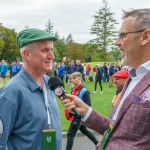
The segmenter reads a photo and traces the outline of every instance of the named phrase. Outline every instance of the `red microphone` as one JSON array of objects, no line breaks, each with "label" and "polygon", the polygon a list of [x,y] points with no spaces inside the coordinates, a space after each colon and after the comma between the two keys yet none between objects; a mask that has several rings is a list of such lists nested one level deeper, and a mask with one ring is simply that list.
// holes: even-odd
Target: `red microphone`
[{"label": "red microphone", "polygon": [[[50,88],[58,98],[63,97],[63,99],[67,99],[67,97],[65,95],[66,92],[64,88],[63,87],[64,84],[63,84],[62,80],[58,77],[54,76],[56,77],[51,77],[48,82],[48,84]],[[81,115],[76,108],[73,108],[72,110],[75,114],[77,116],[81,116]]]}]

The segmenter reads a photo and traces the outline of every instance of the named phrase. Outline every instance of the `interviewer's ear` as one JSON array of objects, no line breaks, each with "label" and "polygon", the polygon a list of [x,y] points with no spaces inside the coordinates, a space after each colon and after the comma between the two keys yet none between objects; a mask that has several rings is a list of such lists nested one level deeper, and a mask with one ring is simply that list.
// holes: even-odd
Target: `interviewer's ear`
[{"label": "interviewer's ear", "polygon": [[143,31],[143,37],[141,45],[142,43],[142,46],[144,46],[149,43],[150,43],[150,29],[146,29],[148,30]]}]

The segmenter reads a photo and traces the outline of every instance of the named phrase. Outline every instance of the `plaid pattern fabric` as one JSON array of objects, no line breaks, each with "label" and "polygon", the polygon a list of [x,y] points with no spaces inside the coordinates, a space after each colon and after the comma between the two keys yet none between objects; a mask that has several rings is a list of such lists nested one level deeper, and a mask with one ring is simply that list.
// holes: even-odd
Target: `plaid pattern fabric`
[{"label": "plaid pattern fabric", "polygon": [[150,90],[147,91],[146,91],[142,94],[142,98],[140,102],[141,103],[150,103]]},{"label": "plaid pattern fabric", "polygon": [[[116,121],[111,135],[104,149],[100,148],[98,149],[101,150],[150,150],[150,70],[136,86],[130,93],[125,100],[121,108]],[[98,115],[94,110],[86,123],[87,126],[91,121],[93,125],[90,125],[90,128],[94,129],[98,132],[102,134],[104,131],[101,129],[105,129],[106,125],[108,125],[109,120],[108,119],[106,120],[103,116],[99,115]],[[123,90],[123,94],[125,90],[129,82],[128,81]]]}]

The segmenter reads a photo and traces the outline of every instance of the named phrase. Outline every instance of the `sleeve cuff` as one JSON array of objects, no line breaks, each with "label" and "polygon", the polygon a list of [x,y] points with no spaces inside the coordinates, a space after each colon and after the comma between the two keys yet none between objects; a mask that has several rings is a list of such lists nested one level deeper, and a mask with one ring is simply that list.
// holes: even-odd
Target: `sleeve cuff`
[{"label": "sleeve cuff", "polygon": [[92,112],[92,108],[90,106],[85,116],[81,118],[82,122],[85,122],[89,117]]}]

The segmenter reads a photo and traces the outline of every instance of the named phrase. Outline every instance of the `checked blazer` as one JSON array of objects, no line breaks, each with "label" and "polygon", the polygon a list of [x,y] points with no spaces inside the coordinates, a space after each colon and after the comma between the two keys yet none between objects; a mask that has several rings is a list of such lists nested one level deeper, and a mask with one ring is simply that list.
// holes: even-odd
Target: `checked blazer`
[{"label": "checked blazer", "polygon": [[[125,99],[122,105],[117,118],[110,136],[106,144],[105,148],[99,147],[99,150],[150,150],[150,71],[148,71],[148,72],[141,80],[133,89]],[[104,133],[108,128],[111,121],[111,117],[107,118],[93,110],[92,109],[92,113],[84,124],[88,127],[94,130],[103,135]],[[129,83],[130,79],[129,77],[123,89],[122,94],[119,101],[118,102],[117,107]],[[116,109],[116,108],[114,108],[111,116],[113,116]]]}]

